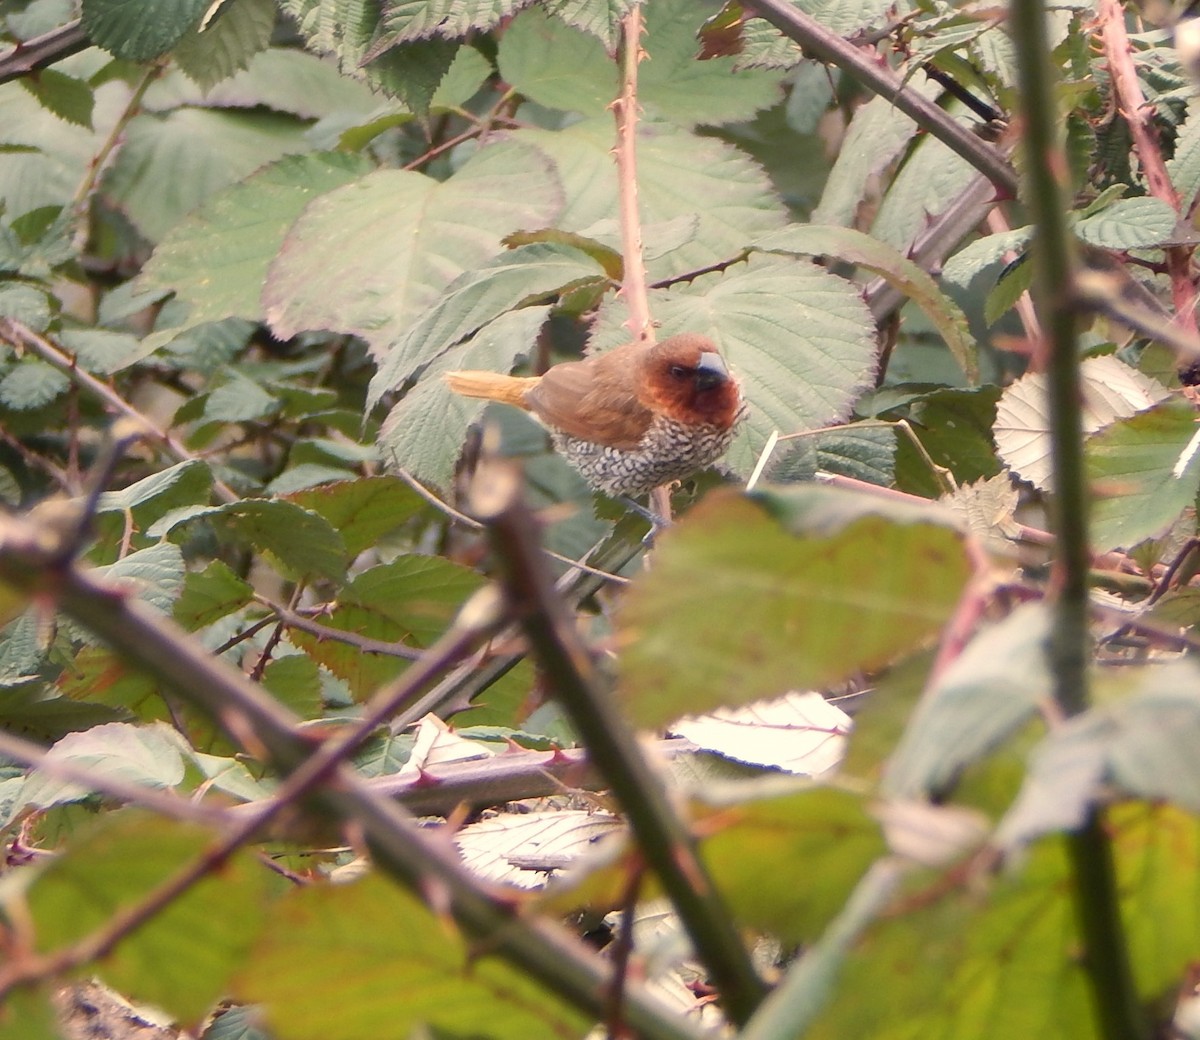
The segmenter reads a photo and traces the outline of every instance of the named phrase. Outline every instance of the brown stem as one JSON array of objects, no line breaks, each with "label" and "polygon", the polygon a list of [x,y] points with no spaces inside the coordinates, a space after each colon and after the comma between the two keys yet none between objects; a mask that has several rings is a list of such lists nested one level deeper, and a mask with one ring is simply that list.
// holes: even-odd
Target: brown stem
[{"label": "brown stem", "polygon": [[42,35],[21,43],[0,55],[0,84],[23,77],[81,51],[90,46],[90,41],[82,29],[81,20],[77,19]]},{"label": "brown stem", "polygon": [[615,155],[618,174],[618,187],[624,273],[622,291],[628,310],[627,326],[637,341],[654,342],[654,333],[650,314],[638,200],[636,153],[636,134],[638,110],[637,93],[638,65],[642,55],[641,46],[642,18],[640,5],[634,5],[622,21],[622,73],[620,94],[612,104],[616,122],[617,136]]},{"label": "brown stem", "polygon": [[509,460],[495,459],[476,472],[475,509],[488,523],[491,540],[503,569],[504,591],[511,609],[520,622],[534,653],[597,768],[605,775],[633,830],[645,861],[661,881],[722,998],[723,1008],[734,1023],[745,1023],[765,992],[722,896],[699,855],[694,835],[675,809],[659,777],[647,761],[628,722],[601,685],[596,666],[560,596],[555,592],[539,551],[535,523],[521,499],[521,470]]},{"label": "brown stem", "polygon": [[[28,595],[54,594],[61,608],[142,668],[215,717],[236,740],[247,741],[283,773],[302,771],[313,754],[313,741],[289,711],[145,603],[123,594],[62,557],[62,546],[45,544],[44,533],[22,518],[0,517],[0,579]],[[543,918],[518,913],[510,900],[501,898],[467,871],[448,842],[436,840],[399,806],[371,791],[355,770],[340,762],[310,796],[316,806],[340,820],[356,822],[367,836],[377,869],[399,879],[415,893],[437,892],[443,905],[469,937],[586,1011],[600,1017],[605,1012],[603,995],[611,985],[611,968],[564,929]],[[701,1030],[660,1006],[639,984],[628,988],[625,1005],[626,1021],[647,1040],[701,1040]],[[244,826],[257,827],[262,817],[256,817]]]},{"label": "brown stem", "polygon": [[[1118,109],[1130,130],[1134,152],[1139,162],[1151,195],[1167,203],[1178,213],[1181,204],[1168,172],[1152,117],[1152,110],[1147,104],[1138,79],[1125,23],[1125,10],[1120,0],[1099,0],[1098,15],[1104,49]],[[1184,329],[1194,334],[1198,330],[1195,311],[1196,288],[1191,275],[1191,248],[1174,245],[1166,250],[1168,270],[1177,320]]]}]

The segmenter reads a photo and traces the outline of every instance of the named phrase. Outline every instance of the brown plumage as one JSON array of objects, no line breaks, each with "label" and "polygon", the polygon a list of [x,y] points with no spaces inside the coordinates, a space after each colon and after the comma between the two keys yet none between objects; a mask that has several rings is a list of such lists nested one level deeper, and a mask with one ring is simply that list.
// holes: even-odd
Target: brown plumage
[{"label": "brown plumage", "polygon": [[528,410],[549,429],[557,449],[575,466],[594,489],[613,495],[635,495],[686,477],[712,463],[726,451],[744,411],[739,386],[728,371],[714,343],[700,334],[677,334],[654,345],[631,343],[588,359],[556,365],[541,377],[517,377],[478,371],[450,372],[445,377],[452,390],[465,396],[495,400]]}]

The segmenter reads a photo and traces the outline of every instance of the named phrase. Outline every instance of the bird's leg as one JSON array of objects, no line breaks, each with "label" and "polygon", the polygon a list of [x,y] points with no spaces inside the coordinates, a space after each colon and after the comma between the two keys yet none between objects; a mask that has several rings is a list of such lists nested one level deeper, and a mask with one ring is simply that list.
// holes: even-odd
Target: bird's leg
[{"label": "bird's leg", "polygon": [[670,526],[671,521],[660,516],[651,510],[637,502],[629,496],[621,495],[616,499],[629,509],[647,520],[651,525],[651,529],[642,539],[643,543],[647,548],[651,547],[659,531]]}]

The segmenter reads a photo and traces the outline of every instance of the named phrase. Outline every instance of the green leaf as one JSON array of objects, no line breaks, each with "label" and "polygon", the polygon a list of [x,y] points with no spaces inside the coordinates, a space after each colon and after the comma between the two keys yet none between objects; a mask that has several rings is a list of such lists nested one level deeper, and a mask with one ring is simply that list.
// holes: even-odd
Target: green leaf
[{"label": "green leaf", "polygon": [[995,879],[984,897],[951,879],[925,878],[929,899],[921,899],[921,889],[870,927],[848,957],[831,1004],[804,1036],[824,1040],[847,1036],[972,1038],[987,1040],[1019,1036],[1028,1040],[1049,1040],[1066,1036],[1090,1040],[1099,1036],[1091,1024],[1091,1004],[1080,959],[1071,894],[1071,876],[1061,844],[1056,839],[1035,850],[1027,862]]},{"label": "green leaf", "polygon": [[38,333],[46,331],[52,319],[51,305],[46,293],[30,285],[17,282],[4,284],[0,282],[0,317],[12,318],[26,325]]},{"label": "green leaf", "polygon": [[[880,97],[868,101],[856,110],[829,175],[820,201],[811,216],[813,222],[819,224],[847,225],[851,224],[873,178],[888,166],[906,146],[916,131],[915,121],[897,111],[890,100]],[[933,88],[917,82],[908,86],[922,94],[933,94]]]},{"label": "green leaf", "polygon": [[249,422],[266,418],[281,410],[281,402],[258,383],[234,368],[228,368],[221,383],[210,391],[205,402],[203,416],[205,420],[230,423]]},{"label": "green leaf", "polygon": [[1180,201],[1180,213],[1190,213],[1200,188],[1200,106],[1194,100],[1189,102],[1184,122],[1179,128],[1173,156],[1167,161],[1167,170]]},{"label": "green leaf", "polygon": [[1028,226],[979,238],[947,260],[943,267],[941,276],[943,281],[965,287],[980,272],[999,261],[1009,252],[1023,253],[1033,235],[1033,228]]},{"label": "green leaf", "polygon": [[224,1009],[219,1009],[216,1013],[213,1021],[204,1032],[201,1040],[272,1040],[261,1026],[261,1011],[255,1006],[234,1006]]},{"label": "green leaf", "polygon": [[198,20],[209,4],[209,0],[83,0],[81,9],[82,25],[91,41],[120,58],[141,61],[152,59],[170,49]]},{"label": "green leaf", "polygon": [[551,309],[547,307],[527,307],[504,314],[483,328],[466,342],[449,350],[434,361],[422,372],[421,378],[392,409],[380,429],[379,440],[381,453],[390,462],[439,487],[448,487],[467,429],[483,412],[485,403],[452,393],[442,378],[445,372],[460,369],[477,369],[502,372],[510,371],[518,358],[530,352]]},{"label": "green leaf", "polygon": [[206,500],[212,485],[212,475],[208,465],[196,459],[190,459],[152,474],[117,491],[106,492],[99,496],[96,507],[97,514],[131,511],[137,524],[144,527],[158,519],[172,509]]},{"label": "green leaf", "polygon": [[[995,421],[999,387],[990,385],[971,390],[939,389],[922,395],[911,403],[906,415],[911,429],[934,465],[945,467],[960,486],[994,476],[1001,471],[993,443],[991,432]],[[945,492],[944,484],[938,475],[931,471],[929,462],[919,453],[909,437],[897,430],[896,472],[898,486],[904,490],[925,497],[936,498]]]},{"label": "green leaf", "polygon": [[[726,464],[742,477],[750,475],[771,434],[810,430],[848,418],[854,400],[873,378],[878,349],[871,317],[854,286],[807,261],[760,255],[726,273],[702,276],[653,297],[651,309],[661,326],[661,337],[690,330],[711,335],[725,354],[750,406],[749,416],[726,456]],[[615,329],[618,311],[606,319],[604,344],[625,339],[628,331]]]},{"label": "green leaf", "polygon": [[736,56],[715,57],[700,61],[697,36],[709,12],[688,0],[656,0],[645,6],[643,46],[649,59],[640,66],[638,81],[638,99],[650,118],[660,118],[682,125],[708,124],[717,125],[748,120],[758,111],[776,104],[781,98],[782,69],[741,67]]},{"label": "green leaf", "polygon": [[452,66],[460,46],[458,42],[436,37],[401,44],[391,48],[366,66],[368,81],[372,86],[398,99],[419,118],[427,118],[433,99]]},{"label": "green leaf", "polygon": [[[160,723],[148,726],[137,726],[126,723],[112,722],[62,737],[46,752],[45,760],[51,768],[58,763],[81,767],[99,779],[109,779],[156,789],[176,788],[183,781],[185,773],[183,752],[187,746],[177,732]],[[54,777],[52,773],[34,771],[25,782],[21,795],[23,804],[42,809],[87,797],[94,789]]]},{"label": "green leaf", "polygon": [[1179,218],[1174,209],[1161,199],[1146,196],[1121,200],[1093,215],[1078,221],[1073,228],[1077,236],[1089,244],[1105,248],[1121,250],[1159,245],[1171,239]]},{"label": "green leaf", "polygon": [[236,574],[222,560],[214,560],[202,571],[192,571],[187,574],[182,591],[173,608],[173,615],[176,621],[188,631],[195,631],[213,623],[244,607],[253,599],[253,587]]},{"label": "green leaf", "polygon": [[[997,404],[994,433],[998,454],[1016,475],[1040,489],[1048,489],[1050,479],[1050,419],[1045,376],[1040,373],[1029,373],[1005,389]],[[1165,387],[1110,355],[1087,358],[1080,366],[1080,376],[1084,395],[1083,428],[1085,435],[1090,435],[1116,421],[1147,409],[1168,396]]]},{"label": "green leaf", "polygon": [[339,534],[319,514],[284,500],[250,499],[221,506],[178,510],[160,520],[147,531],[148,535],[158,537],[173,531],[180,525],[202,519],[212,524],[220,535],[274,555],[285,569],[294,575],[322,577],[338,580],[344,575],[347,559],[344,542]]},{"label": "green leaf", "polygon": [[1140,677],[1141,691],[1135,696],[1116,703],[1103,713],[1115,717],[1119,730],[1111,738],[1108,750],[1112,780],[1120,790],[1149,801],[1169,801],[1192,813],[1200,811],[1200,770],[1189,749],[1200,735],[1200,702],[1196,690],[1197,670],[1189,661],[1179,661],[1165,666],[1144,668]]},{"label": "green leaf", "polygon": [[379,0],[282,0],[281,8],[292,17],[311,50],[336,56],[339,67],[345,72],[358,68],[377,26],[379,18]]},{"label": "green leaf", "polygon": [[[1019,1036],[1033,1040],[1057,1040],[1062,1037],[1097,1038],[1104,1034],[1094,1020],[1076,915],[1078,877],[1068,861],[1064,841],[1056,837],[1039,842],[1021,862],[989,880],[984,894],[977,885],[983,878],[934,877],[902,898],[870,929],[848,959],[831,1010],[804,1036],[827,1040],[852,1034],[885,1037],[935,1036],[989,1040]],[[1185,967],[1197,954],[1197,917],[1192,894],[1200,855],[1200,829],[1195,818],[1168,807],[1129,803],[1108,810],[1104,824],[1114,851],[1122,926],[1130,942],[1129,957],[1141,1003],[1148,1008],[1175,992]]]},{"label": "green leaf", "polygon": [[[248,855],[235,853],[168,903],[139,928],[130,932],[102,962],[89,967],[126,996],[156,1004],[185,1020],[197,1020],[228,988],[230,977],[243,962],[260,928],[269,874]],[[213,844],[214,834],[195,827],[126,811],[108,814],[98,825],[75,837],[65,852],[51,861],[34,880],[28,895],[28,913],[36,931],[38,949],[44,953],[72,943],[110,923],[113,914],[140,904],[154,888],[203,855]]]},{"label": "green leaf", "polygon": [[602,114],[618,93],[618,70],[604,44],[594,36],[573,29],[538,6],[524,11],[514,19],[500,40],[497,55],[497,63],[501,76],[524,96],[546,107],[592,115]]},{"label": "green leaf", "polygon": [[[418,648],[429,645],[447,628],[463,603],[482,583],[480,576],[473,571],[437,557],[409,555],[366,570],[340,589],[337,608],[320,620],[325,625],[370,639]],[[348,683],[353,694],[360,699],[394,677],[407,665],[402,659],[376,654],[365,654],[357,647],[295,631],[291,637],[311,658]]]},{"label": "green leaf", "polygon": [[882,22],[888,18],[893,9],[889,0],[825,0],[814,5],[811,11],[814,18],[839,35],[849,36],[863,29]]},{"label": "green leaf", "polygon": [[454,109],[462,107],[484,84],[494,71],[491,63],[475,47],[465,46],[460,48],[445,75],[440,82],[430,102],[432,108]]},{"label": "green leaf", "polygon": [[[49,696],[31,685],[0,692],[0,724],[9,733],[39,742],[52,742],[72,732],[85,731],[95,726],[131,718],[131,713],[119,707],[90,702],[80,703],[65,696]],[[13,821],[5,819],[6,824]]]},{"label": "green leaf", "polygon": [[129,124],[123,144],[101,187],[141,233],[152,242],[162,239],[182,218],[219,191],[249,175],[253,171],[287,153],[307,151],[303,125],[292,118],[270,112],[241,112],[178,108],[159,119],[142,113]]},{"label": "green leaf", "polygon": [[395,477],[381,475],[329,484],[287,496],[289,501],[321,515],[339,532],[345,543],[348,556],[352,558],[374,545],[406,523],[425,506],[423,499],[413,490]]},{"label": "green leaf", "polygon": [[6,212],[11,215],[23,214],[47,205],[67,206],[87,170],[87,164],[103,145],[99,136],[58,119],[47,118],[45,110],[27,91],[14,86],[0,91],[0,146],[7,145],[0,164],[0,198],[4,198]]},{"label": "green leaf", "polygon": [[453,38],[465,36],[472,30],[489,30],[522,6],[527,0],[385,0],[379,33],[388,44],[407,42],[434,36]]},{"label": "green leaf", "polygon": [[[978,175],[973,166],[936,138],[926,135],[917,139],[910,155],[894,178],[877,212],[870,230],[872,236],[902,250],[907,250],[914,239],[928,228],[931,220],[944,212]],[[975,117],[964,114],[960,105],[952,103],[946,111],[969,127],[977,124]]]},{"label": "green leaf", "polygon": [[[360,78],[340,75],[333,65],[313,54],[291,47],[272,47],[251,56],[246,68],[207,90],[200,89],[190,77],[180,73],[170,73],[154,82],[146,94],[147,109],[161,112],[184,106],[239,109],[267,108],[308,120],[320,120],[332,117],[342,120],[368,116],[379,109],[379,99]],[[317,135],[309,134],[309,146],[316,143]]]},{"label": "green leaf", "polygon": [[1194,407],[1187,400],[1169,399],[1149,410],[1114,423],[1087,441],[1088,472],[1094,491],[1091,532],[1095,549],[1102,551],[1129,546],[1164,533],[1183,511],[1194,503],[1200,484],[1200,443]]},{"label": "green leaf", "polygon": [[[755,112],[779,101],[781,72],[761,69],[735,71],[735,56],[699,60],[696,35],[707,13],[687,0],[660,0],[646,7],[643,47],[649,58],[639,69],[638,99],[650,119],[661,119],[681,125],[728,123],[752,118]],[[521,13],[502,37],[498,57],[501,75],[517,90],[546,107],[576,111],[592,116],[604,113],[618,91],[618,69],[602,43],[535,8]]]},{"label": "green leaf", "polygon": [[920,307],[942,337],[970,383],[978,382],[978,362],[976,346],[971,336],[966,318],[957,304],[941,293],[933,279],[919,267],[888,246],[854,229],[809,224],[794,225],[761,239],[755,247],[770,252],[778,251],[811,256],[827,254],[862,267],[881,277]]},{"label": "green leaf", "polygon": [[50,993],[24,987],[18,987],[8,995],[0,1009],[0,1040],[61,1040],[62,1034],[60,1028],[61,1018],[51,1000]]},{"label": "green leaf", "polygon": [[96,568],[96,573],[133,593],[143,600],[165,613],[169,614],[182,589],[186,570],[181,549],[176,545],[165,541],[125,556],[110,566]]},{"label": "green leaf", "polygon": [[[445,183],[411,171],[382,170],[315,200],[291,229],[270,269],[263,300],[272,329],[285,339],[305,329],[326,329],[355,333],[367,339],[377,356],[411,326],[418,315],[442,301],[446,288],[456,277],[495,256],[505,235],[522,228],[551,224],[562,207],[562,192],[544,155],[528,146],[507,142],[481,150]],[[342,258],[333,270],[327,262],[331,250]],[[310,291],[314,283],[323,286],[320,294]]]},{"label": "green leaf", "polygon": [[[765,798],[722,808],[718,819],[722,827],[703,842],[704,859],[741,923],[768,932],[788,943],[811,942],[838,912],[868,866],[887,851],[878,824],[865,810],[861,797],[831,788],[815,788],[781,797]],[[804,885],[797,885],[789,871],[778,869],[783,863],[804,864]]]},{"label": "green leaf", "polygon": [[621,604],[617,620],[623,655],[619,683],[620,698],[640,725],[656,726],[676,716],[778,695],[790,689],[821,688],[861,671],[869,671],[929,639],[951,614],[969,570],[959,535],[935,522],[935,514],[914,508],[895,520],[879,502],[825,488],[806,487],[763,495],[756,503],[729,493],[711,493],[658,541],[654,569],[637,576]]},{"label": "green leaf", "polygon": [[1016,305],[1022,294],[1030,290],[1033,280],[1033,264],[1029,262],[1029,254],[1023,254],[1003,269],[996,283],[988,293],[984,306],[984,321],[989,327],[995,324]]},{"label": "green leaf", "polygon": [[1052,621],[1042,605],[1025,605],[975,637],[926,692],[887,765],[883,782],[885,793],[898,798],[926,798],[942,794],[964,769],[981,758],[1038,713],[1038,707],[1049,694],[1051,680],[1045,652]]},{"label": "green leaf", "polygon": [[190,305],[189,324],[197,324],[233,316],[256,320],[265,316],[259,300],[269,266],[283,243],[287,230],[313,198],[354,181],[371,168],[363,158],[337,153],[316,153],[311,155],[286,157],[212,198],[164,237],[141,272],[137,285],[144,289],[172,289]]},{"label": "green leaf", "polygon": [[32,410],[40,408],[52,402],[68,389],[71,380],[64,374],[40,359],[27,357],[0,377],[0,404],[16,410]]},{"label": "green leaf", "polygon": [[[711,137],[703,137],[671,125],[641,121],[638,127],[638,179],[639,201],[651,282],[697,271],[738,255],[749,243],[785,224],[788,214],[763,170],[733,146]],[[619,242],[615,217],[618,212],[617,177],[611,154],[613,133],[611,117],[594,117],[555,132],[535,130],[517,131],[516,139],[535,144],[553,158],[566,194],[566,206],[556,225],[615,246]],[[678,238],[679,219],[695,220],[696,231],[682,243],[663,250],[651,230],[657,227],[672,239]]]},{"label": "green leaf", "polygon": [[290,892],[275,905],[256,952],[241,972],[234,990],[239,998],[263,1003],[271,1034],[281,1040],[377,1040],[382,1036],[407,1036],[424,1023],[454,1036],[524,1037],[579,1036],[587,1032],[588,1022],[518,971],[486,955],[416,899],[379,878],[371,877],[349,885],[318,884]]},{"label": "green leaf", "polygon": [[94,103],[94,94],[86,82],[52,69],[42,69],[19,81],[46,109],[65,121],[92,130],[92,115]]},{"label": "green leaf", "polygon": [[132,334],[101,329],[86,328],[82,329],[64,329],[59,335],[59,341],[74,358],[79,367],[90,372],[103,375],[110,375],[127,367],[128,359],[135,356],[139,348],[138,340]]},{"label": "green leaf", "polygon": [[207,25],[190,30],[178,41],[173,57],[178,66],[203,90],[207,90],[248,66],[253,57],[267,48],[270,42],[276,19],[276,6],[273,0],[237,0],[224,4],[218,17]]},{"label": "green leaf", "polygon": [[301,652],[277,658],[271,661],[263,672],[262,685],[278,699],[304,721],[319,718],[321,711],[321,681],[317,663]]},{"label": "green leaf", "polygon": [[509,310],[555,296],[567,288],[587,284],[603,284],[608,280],[592,257],[573,247],[548,243],[538,243],[508,251],[486,265],[460,276],[430,309],[426,311],[390,349],[373,378],[367,400],[368,412],[386,392],[401,385],[419,368],[437,358],[444,351],[472,335]]},{"label": "green leaf", "polygon": [[593,36],[600,40],[610,54],[615,54],[621,35],[621,23],[637,0],[548,0],[546,5],[549,12],[569,25]]}]

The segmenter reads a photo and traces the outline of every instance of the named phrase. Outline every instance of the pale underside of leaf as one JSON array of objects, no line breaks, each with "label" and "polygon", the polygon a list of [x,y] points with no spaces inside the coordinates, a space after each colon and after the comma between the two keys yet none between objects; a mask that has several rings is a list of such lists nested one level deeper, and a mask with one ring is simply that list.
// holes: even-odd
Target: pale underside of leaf
[{"label": "pale underside of leaf", "polygon": [[[1042,490],[1048,489],[1051,473],[1048,402],[1045,376],[1033,372],[1005,389],[998,403],[994,433],[999,455],[1012,471],[1023,480]],[[1119,419],[1149,408],[1166,397],[1169,392],[1158,383],[1111,356],[1086,359],[1080,369],[1084,395],[1083,425],[1086,436]]]}]

